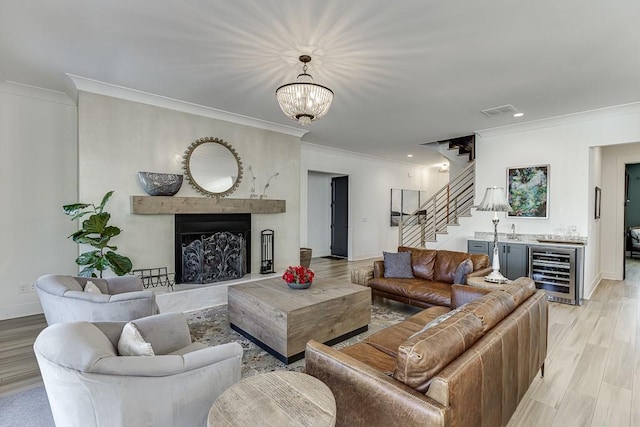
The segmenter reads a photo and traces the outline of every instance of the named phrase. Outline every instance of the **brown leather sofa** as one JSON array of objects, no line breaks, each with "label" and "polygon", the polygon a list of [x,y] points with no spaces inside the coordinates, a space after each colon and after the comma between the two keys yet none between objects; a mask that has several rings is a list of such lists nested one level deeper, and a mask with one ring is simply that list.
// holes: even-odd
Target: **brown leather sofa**
[{"label": "brown leather sofa", "polygon": [[414,278],[384,278],[384,261],[374,261],[373,278],[368,280],[367,284],[372,290],[372,295],[391,299],[415,306],[426,308],[433,306],[440,306],[449,307],[451,303],[451,286],[454,282],[454,276],[457,268],[461,262],[467,259],[471,259],[473,266],[473,272],[469,273],[467,277],[488,275],[492,270],[489,264],[489,257],[485,254],[473,254],[442,250],[434,250],[419,248],[399,247],[397,252],[411,252],[411,262]]},{"label": "brown leather sofa", "polygon": [[[536,288],[532,280],[520,277],[510,285],[498,286],[496,291],[461,285],[452,285],[452,308],[438,306],[426,309],[402,322],[373,334],[362,342],[337,350],[314,341],[308,342],[306,350],[306,373],[318,378],[330,387],[337,401],[337,426],[505,426],[539,370],[543,370],[547,351],[548,307],[545,292]],[[427,330],[422,330],[423,326],[447,312],[452,316]]]}]

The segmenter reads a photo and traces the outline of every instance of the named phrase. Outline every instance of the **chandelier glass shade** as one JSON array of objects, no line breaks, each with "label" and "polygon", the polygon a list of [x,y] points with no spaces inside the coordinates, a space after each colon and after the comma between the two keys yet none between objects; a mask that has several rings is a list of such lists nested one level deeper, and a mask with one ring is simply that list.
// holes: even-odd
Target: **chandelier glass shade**
[{"label": "chandelier glass shade", "polygon": [[314,83],[312,76],[307,73],[307,63],[311,61],[311,57],[307,55],[303,55],[298,58],[303,64],[303,72],[298,75],[296,82],[285,84],[279,87],[276,91],[276,96],[278,103],[284,114],[294,120],[297,120],[300,125],[306,125],[321,118],[326,115],[331,105],[334,95],[333,91],[325,86]]}]

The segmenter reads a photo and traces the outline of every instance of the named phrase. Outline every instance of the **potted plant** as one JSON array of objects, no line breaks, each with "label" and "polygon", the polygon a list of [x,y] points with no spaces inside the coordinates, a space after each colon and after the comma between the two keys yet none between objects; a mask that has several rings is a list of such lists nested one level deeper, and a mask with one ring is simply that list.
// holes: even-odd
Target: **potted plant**
[{"label": "potted plant", "polygon": [[117,246],[110,245],[110,240],[121,233],[121,229],[115,226],[108,225],[111,215],[104,210],[106,204],[114,192],[110,191],[105,194],[100,204],[96,206],[92,203],[80,203],[64,205],[63,210],[65,214],[71,216],[72,221],[90,215],[87,219],[83,220],[80,229],[68,237],[78,244],[87,244],[96,249],[82,254],[75,260],[76,264],[84,267],[78,274],[83,277],[98,277],[94,271],[98,270],[101,279],[104,270],[111,269],[116,275],[121,276],[128,273],[132,270],[132,263],[129,258],[116,253]]}]

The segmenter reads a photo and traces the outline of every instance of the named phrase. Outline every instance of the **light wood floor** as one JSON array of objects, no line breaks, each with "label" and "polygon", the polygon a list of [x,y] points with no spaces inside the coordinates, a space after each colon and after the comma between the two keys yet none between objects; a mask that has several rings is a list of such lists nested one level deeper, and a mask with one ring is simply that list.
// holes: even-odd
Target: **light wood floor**
[{"label": "light wood floor", "polygon": [[[640,260],[630,260],[626,281],[603,281],[590,300],[579,307],[550,302],[549,319],[549,343],[545,377],[535,379],[510,422],[508,427],[523,426],[612,426],[640,426],[640,327],[635,327],[640,321]],[[31,347],[36,335],[45,325],[43,316],[30,316],[24,318],[0,321],[0,394],[41,382]],[[319,276],[349,281],[351,269],[371,264],[371,260],[351,262],[313,258],[312,267]]]}]

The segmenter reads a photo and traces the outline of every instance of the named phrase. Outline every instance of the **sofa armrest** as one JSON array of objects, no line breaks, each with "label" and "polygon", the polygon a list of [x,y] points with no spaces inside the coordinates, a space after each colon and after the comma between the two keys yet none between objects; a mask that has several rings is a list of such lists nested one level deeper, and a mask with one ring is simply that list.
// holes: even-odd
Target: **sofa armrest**
[{"label": "sofa armrest", "polygon": [[185,370],[193,370],[205,366],[215,364],[228,359],[237,359],[238,366],[240,367],[243,353],[242,346],[236,342],[230,342],[232,343],[221,344],[216,346],[210,347],[187,353],[183,355],[184,360]]},{"label": "sofa armrest", "polygon": [[488,267],[486,268],[477,270],[468,274],[467,277],[484,277],[488,275],[492,272],[492,267]]},{"label": "sofa armrest", "polygon": [[493,291],[493,289],[485,288],[474,287],[469,285],[463,285],[455,284],[451,286],[451,301],[450,308],[455,309],[459,307]]},{"label": "sofa armrest", "polygon": [[373,277],[376,278],[383,278],[384,276],[384,261],[374,261],[373,268],[374,266]]},{"label": "sofa armrest", "polygon": [[444,426],[450,410],[421,393],[353,358],[332,348],[312,340],[307,343],[305,354],[306,373],[323,381],[331,390],[335,397],[337,408],[337,416],[336,425],[352,425],[356,426],[375,425],[403,425]]}]

